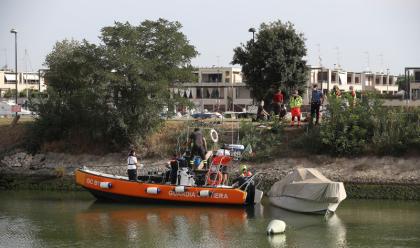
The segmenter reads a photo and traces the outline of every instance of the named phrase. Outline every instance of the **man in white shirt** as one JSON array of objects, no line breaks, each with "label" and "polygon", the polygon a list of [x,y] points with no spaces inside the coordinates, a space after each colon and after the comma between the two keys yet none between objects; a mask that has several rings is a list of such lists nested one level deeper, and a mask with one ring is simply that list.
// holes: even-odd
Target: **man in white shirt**
[{"label": "man in white shirt", "polygon": [[128,157],[127,162],[127,169],[128,177],[130,181],[137,181],[137,159],[136,154],[134,150],[131,150]]}]

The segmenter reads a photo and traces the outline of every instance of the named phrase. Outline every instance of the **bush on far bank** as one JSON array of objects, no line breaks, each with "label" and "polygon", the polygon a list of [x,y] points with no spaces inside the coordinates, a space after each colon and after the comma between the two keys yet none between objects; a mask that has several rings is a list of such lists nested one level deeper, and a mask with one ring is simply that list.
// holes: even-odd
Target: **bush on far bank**
[{"label": "bush on far bank", "polygon": [[420,150],[420,110],[415,108],[393,107],[387,107],[383,106],[382,101],[374,94],[369,94],[364,96],[353,105],[348,97],[337,98],[333,96],[329,96],[327,110],[322,119],[321,125],[311,129],[295,143],[295,146],[319,154],[330,154],[340,156],[347,156],[368,154],[385,155],[401,155],[411,150]]}]

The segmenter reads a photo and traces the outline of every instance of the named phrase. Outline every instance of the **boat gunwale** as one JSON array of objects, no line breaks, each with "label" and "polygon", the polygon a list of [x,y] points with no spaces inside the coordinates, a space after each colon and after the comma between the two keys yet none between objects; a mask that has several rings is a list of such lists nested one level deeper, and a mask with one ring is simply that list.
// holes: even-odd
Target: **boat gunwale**
[{"label": "boat gunwale", "polygon": [[[237,188],[235,188],[231,186],[225,187],[227,186],[222,187],[212,186],[204,186],[206,185],[200,186],[190,186],[186,185],[166,184],[152,183],[140,181],[132,181],[128,180],[128,177],[118,176],[99,172],[79,168],[77,171],[88,174],[101,177],[128,182],[135,183],[151,185],[173,186],[176,187],[176,186],[180,186],[198,188],[213,189],[234,190],[238,190],[242,192],[247,192]],[[84,185],[80,185],[85,188],[86,186]],[[118,178],[121,177],[123,178]]]}]

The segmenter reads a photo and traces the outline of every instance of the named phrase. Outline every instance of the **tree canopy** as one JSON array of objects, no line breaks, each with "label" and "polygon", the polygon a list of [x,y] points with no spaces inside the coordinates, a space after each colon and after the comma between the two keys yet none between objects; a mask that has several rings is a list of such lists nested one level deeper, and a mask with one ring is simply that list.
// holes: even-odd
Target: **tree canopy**
[{"label": "tree canopy", "polygon": [[280,21],[269,23],[261,23],[259,30],[255,35],[255,39],[250,40],[240,46],[235,48],[232,64],[238,64],[242,66],[242,71],[246,79],[246,84],[252,91],[255,98],[259,100],[266,98],[269,93],[269,89],[279,89],[277,88],[289,89],[293,88],[297,89],[301,89],[305,83],[307,78],[307,70],[306,62],[303,58],[306,54],[305,40],[302,33],[297,33],[293,24],[289,22],[283,23]]},{"label": "tree canopy", "polygon": [[47,56],[45,65],[50,69],[45,76],[48,83],[47,96],[32,100],[32,109],[38,113],[38,117],[35,123],[35,132],[38,136],[40,142],[44,141],[68,138],[75,135],[81,135],[95,141],[103,141],[115,146],[141,143],[141,139],[158,127],[161,122],[160,114],[165,107],[183,103],[182,97],[170,96],[169,87],[174,86],[178,83],[190,80],[192,69],[190,62],[198,53],[180,30],[182,26],[179,22],[172,22],[162,19],[155,21],[145,20],[137,26],[126,23],[117,22],[112,26],[101,28],[100,45],[92,44],[85,40],[81,41],[67,40],[57,42],[51,53]]}]

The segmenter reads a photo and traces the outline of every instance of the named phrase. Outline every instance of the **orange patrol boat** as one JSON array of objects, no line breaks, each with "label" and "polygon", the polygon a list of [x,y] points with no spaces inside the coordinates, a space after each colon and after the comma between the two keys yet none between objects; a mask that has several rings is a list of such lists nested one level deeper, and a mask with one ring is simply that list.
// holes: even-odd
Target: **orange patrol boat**
[{"label": "orange patrol boat", "polygon": [[107,174],[102,173],[86,169],[77,169],[75,173],[76,183],[89,191],[97,198],[118,201],[160,202],[187,203],[212,204],[245,205],[254,203],[254,199],[255,187],[247,187],[243,190],[229,186],[218,185],[214,186],[188,186],[159,183],[135,181],[129,181],[127,177]]}]

